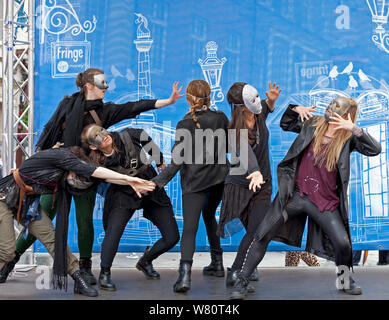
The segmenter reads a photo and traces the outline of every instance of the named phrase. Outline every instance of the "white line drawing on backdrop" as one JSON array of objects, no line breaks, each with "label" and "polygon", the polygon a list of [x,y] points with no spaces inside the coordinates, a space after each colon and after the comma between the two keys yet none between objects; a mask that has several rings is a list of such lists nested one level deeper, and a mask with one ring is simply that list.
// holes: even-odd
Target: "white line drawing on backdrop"
[{"label": "white line drawing on backdrop", "polygon": [[211,87],[211,107],[217,110],[216,102],[222,102],[224,99],[224,95],[220,86],[221,75],[223,66],[227,60],[224,56],[221,60],[217,57],[217,53],[218,47],[215,41],[209,41],[206,45],[207,57],[203,60],[199,58],[198,62],[201,67],[205,79]]},{"label": "white line drawing on backdrop", "polygon": [[372,22],[376,23],[375,34],[372,35],[372,40],[376,45],[379,49],[389,53],[389,32],[385,30],[384,24],[385,26],[388,22],[389,10],[389,1],[383,0],[366,0],[368,6],[370,10],[372,17]]},{"label": "white line drawing on backdrop", "polygon": [[[55,41],[51,42],[51,54],[52,78],[70,78],[74,77],[79,73],[90,67],[90,54],[91,44],[87,39],[87,34],[94,32],[96,28],[97,20],[95,16],[90,20],[86,20],[82,23],[69,0],[65,0],[65,4],[58,4],[56,0],[42,0],[39,10],[40,14],[37,19],[37,26],[40,30],[40,37],[39,42],[42,46],[46,39],[45,32],[58,37]],[[74,38],[70,41],[60,41],[60,36],[69,34]],[[75,40],[82,32],[85,38],[81,41]]]}]

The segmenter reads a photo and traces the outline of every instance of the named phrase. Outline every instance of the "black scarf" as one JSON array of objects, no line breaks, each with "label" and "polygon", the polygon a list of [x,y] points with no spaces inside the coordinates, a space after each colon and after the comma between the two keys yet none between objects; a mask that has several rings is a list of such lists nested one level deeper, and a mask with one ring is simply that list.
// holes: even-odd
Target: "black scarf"
[{"label": "black scarf", "polygon": [[64,143],[64,147],[77,146],[81,145],[81,133],[83,129],[84,121],[84,115],[85,111],[95,110],[103,106],[103,103],[101,99],[93,100],[84,100],[83,94],[79,94],[75,100],[72,106],[67,106],[66,119],[66,127],[64,131],[63,139]]}]

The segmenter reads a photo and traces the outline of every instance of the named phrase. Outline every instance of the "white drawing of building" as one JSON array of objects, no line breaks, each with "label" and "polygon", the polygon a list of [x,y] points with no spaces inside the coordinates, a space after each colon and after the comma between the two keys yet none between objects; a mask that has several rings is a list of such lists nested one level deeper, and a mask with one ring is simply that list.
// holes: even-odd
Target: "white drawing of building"
[{"label": "white drawing of building", "polygon": [[385,30],[385,26],[388,22],[389,10],[389,0],[365,0],[370,10],[372,17],[372,22],[376,24],[376,28],[374,29],[374,33],[372,36],[372,40],[380,50],[382,50],[387,53],[389,53],[389,31]]},{"label": "white drawing of building", "polygon": [[218,102],[222,102],[224,99],[224,95],[221,88],[220,84],[222,69],[224,64],[227,60],[224,56],[221,60],[217,56],[218,45],[213,41],[209,41],[206,45],[207,57],[203,60],[199,58],[198,62],[201,67],[205,79],[211,87],[211,107],[217,109],[216,104]]}]

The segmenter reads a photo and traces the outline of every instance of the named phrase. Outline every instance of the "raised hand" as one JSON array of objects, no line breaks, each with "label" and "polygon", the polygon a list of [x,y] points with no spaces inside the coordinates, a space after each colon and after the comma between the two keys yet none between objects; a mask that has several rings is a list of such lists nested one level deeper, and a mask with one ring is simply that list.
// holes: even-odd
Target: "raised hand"
[{"label": "raised hand", "polygon": [[334,115],[329,118],[332,120],[328,123],[334,125],[334,130],[337,130],[342,129],[351,131],[355,125],[353,122],[352,122],[350,113],[348,113],[347,118],[348,119],[345,119],[338,114],[334,112],[333,114]]},{"label": "raised hand", "polygon": [[174,81],[172,93],[169,99],[171,104],[175,103],[179,98],[185,96],[185,94],[180,94],[180,93],[182,89],[182,85],[178,90],[179,83],[177,80],[175,83]]},{"label": "raised hand", "polygon": [[301,106],[296,106],[293,110],[299,114],[302,122],[303,122],[306,120],[308,120],[313,117],[312,113],[316,111],[316,106],[307,107]]},{"label": "raised hand", "polygon": [[265,93],[269,101],[274,104],[275,102],[278,98],[282,90],[281,89],[280,90],[278,84],[276,87],[276,83],[273,84],[273,88],[271,85],[271,82],[268,83],[269,87],[269,91],[266,91]]},{"label": "raised hand", "polygon": [[263,181],[263,177],[260,171],[255,171],[245,178],[251,180],[249,186],[249,190],[251,190],[254,192],[256,192],[256,188],[261,189],[261,185],[265,183],[265,181]]}]

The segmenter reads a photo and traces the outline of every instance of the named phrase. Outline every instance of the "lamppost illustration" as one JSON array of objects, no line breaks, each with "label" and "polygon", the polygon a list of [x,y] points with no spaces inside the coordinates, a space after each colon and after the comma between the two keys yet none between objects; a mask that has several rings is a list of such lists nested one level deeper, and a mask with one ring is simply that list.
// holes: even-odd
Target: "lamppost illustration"
[{"label": "lamppost illustration", "polygon": [[377,24],[377,25],[374,31],[376,33],[372,35],[372,41],[376,44],[379,49],[389,53],[389,32],[385,29],[384,25],[386,25],[388,21],[389,11],[389,1],[385,0],[366,0],[372,15],[372,21]]}]

